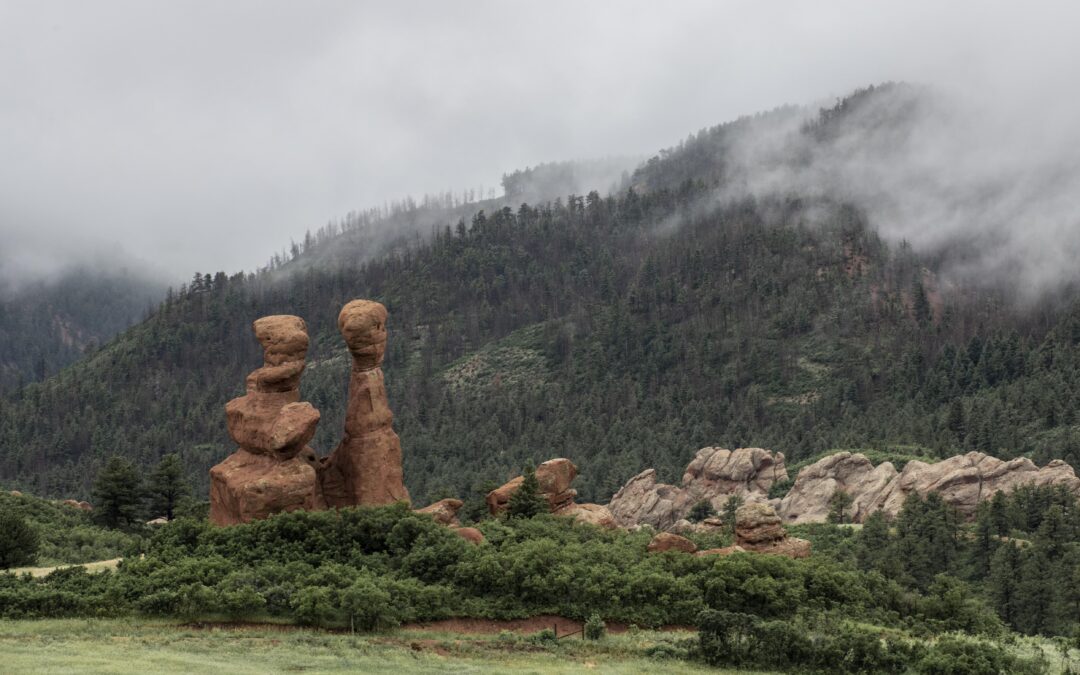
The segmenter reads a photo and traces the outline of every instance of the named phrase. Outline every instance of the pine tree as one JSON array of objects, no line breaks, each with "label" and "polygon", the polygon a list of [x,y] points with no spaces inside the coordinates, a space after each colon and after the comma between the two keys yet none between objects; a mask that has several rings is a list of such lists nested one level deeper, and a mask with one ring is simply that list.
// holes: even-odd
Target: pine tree
[{"label": "pine tree", "polygon": [[520,487],[511,495],[508,506],[508,515],[512,517],[529,518],[548,511],[547,501],[541,492],[532,462],[530,462],[525,465],[523,472],[523,481]]},{"label": "pine tree", "polygon": [[185,479],[184,469],[178,455],[173,452],[163,457],[151,476],[148,489],[151,500],[151,506],[155,515],[163,515],[168,520],[173,520],[176,507],[180,500],[189,496],[191,491],[190,486]]},{"label": "pine tree", "polygon": [[93,512],[96,519],[104,525],[115,528],[130,527],[139,522],[143,513],[142,504],[144,496],[141,476],[132,463],[119,456],[114,455],[108,461],[95,480],[92,492],[95,507]]}]

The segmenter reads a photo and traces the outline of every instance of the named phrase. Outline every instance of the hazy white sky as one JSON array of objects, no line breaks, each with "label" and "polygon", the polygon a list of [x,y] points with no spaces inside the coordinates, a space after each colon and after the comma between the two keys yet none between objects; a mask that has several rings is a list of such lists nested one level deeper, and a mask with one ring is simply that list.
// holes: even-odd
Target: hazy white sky
[{"label": "hazy white sky", "polygon": [[1079,119],[1075,81],[1080,68],[1080,3],[799,1],[783,2],[488,2],[222,1],[0,1],[0,275],[46,271],[83,256],[122,250],[181,280],[198,271],[252,269],[293,238],[344,213],[410,194],[497,185],[503,172],[545,161],[654,152],[705,126],[782,104],[830,100],[859,86],[894,79],[959,88],[1047,130],[1044,142],[1054,144],[1054,131]]}]

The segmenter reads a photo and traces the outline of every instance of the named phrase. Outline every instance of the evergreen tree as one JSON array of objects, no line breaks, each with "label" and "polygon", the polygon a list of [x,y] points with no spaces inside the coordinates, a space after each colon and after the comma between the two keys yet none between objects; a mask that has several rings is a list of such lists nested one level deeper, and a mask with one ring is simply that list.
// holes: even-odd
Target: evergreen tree
[{"label": "evergreen tree", "polygon": [[154,516],[163,515],[168,520],[173,520],[176,508],[179,502],[190,495],[191,491],[190,486],[186,481],[183,466],[177,454],[171,453],[163,457],[150,477],[148,491]]},{"label": "evergreen tree", "polygon": [[708,500],[700,500],[692,507],[687,517],[689,521],[697,523],[716,515],[715,510]]},{"label": "evergreen tree", "polygon": [[734,535],[736,524],[736,513],[739,507],[743,505],[744,501],[742,497],[736,494],[731,494],[725,502],[722,512],[722,517],[725,530]]},{"label": "evergreen tree", "polygon": [[1018,575],[1020,570],[1021,562],[1021,554],[1017,546],[1010,542],[998,548],[991,560],[989,579],[989,583],[991,602],[998,615],[1007,623],[1015,628],[1020,611],[1021,602]]},{"label": "evergreen tree", "polygon": [[983,579],[989,574],[991,561],[999,543],[997,536],[992,504],[991,502],[982,502],[978,506],[973,538],[968,552],[971,578],[978,579]]},{"label": "evergreen tree", "polygon": [[108,461],[95,480],[92,493],[94,501],[94,516],[101,523],[109,527],[120,528],[128,528],[141,522],[143,514],[142,506],[144,495],[141,476],[133,464],[121,457],[114,455]]},{"label": "evergreen tree", "polygon": [[5,511],[0,513],[0,569],[6,569],[33,564],[36,560],[40,541],[37,533],[22,517]]},{"label": "evergreen tree", "polygon": [[520,487],[511,495],[508,506],[508,516],[518,518],[530,518],[548,511],[548,502],[541,492],[539,484],[535,474],[535,470],[532,463],[528,462],[525,466],[523,472],[523,481]]},{"label": "evergreen tree", "polygon": [[828,502],[829,509],[828,516],[828,521],[834,523],[840,524],[848,522],[847,509],[850,507],[854,500],[852,496],[843,490],[836,490],[830,498]]}]

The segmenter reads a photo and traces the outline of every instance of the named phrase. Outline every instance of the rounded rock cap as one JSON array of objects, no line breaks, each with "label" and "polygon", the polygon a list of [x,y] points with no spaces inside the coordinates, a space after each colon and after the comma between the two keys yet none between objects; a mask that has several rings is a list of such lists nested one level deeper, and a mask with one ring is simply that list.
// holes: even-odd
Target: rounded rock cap
[{"label": "rounded rock cap", "polygon": [[362,370],[378,367],[382,362],[387,338],[386,324],[388,313],[384,305],[373,300],[357,299],[346,304],[339,313],[338,326],[354,359],[355,365]]}]

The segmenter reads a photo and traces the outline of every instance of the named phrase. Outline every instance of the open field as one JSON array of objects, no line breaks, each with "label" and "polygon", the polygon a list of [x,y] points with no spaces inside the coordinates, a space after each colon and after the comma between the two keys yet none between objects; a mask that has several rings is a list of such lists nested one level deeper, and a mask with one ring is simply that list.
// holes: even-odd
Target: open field
[{"label": "open field", "polygon": [[672,648],[688,634],[642,631],[610,636],[595,644],[577,638],[567,638],[554,645],[543,645],[509,632],[491,635],[449,633],[412,629],[365,635],[356,635],[269,626],[216,627],[202,628],[166,622],[106,619],[97,620],[0,621],[0,659],[5,673],[121,673],[138,672],[171,673],[211,672],[236,674],[253,673],[445,673],[656,673],[730,673],[746,671],[721,671],[648,654]]}]

